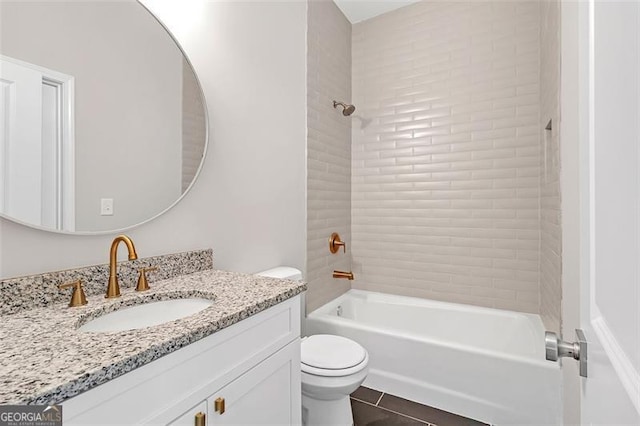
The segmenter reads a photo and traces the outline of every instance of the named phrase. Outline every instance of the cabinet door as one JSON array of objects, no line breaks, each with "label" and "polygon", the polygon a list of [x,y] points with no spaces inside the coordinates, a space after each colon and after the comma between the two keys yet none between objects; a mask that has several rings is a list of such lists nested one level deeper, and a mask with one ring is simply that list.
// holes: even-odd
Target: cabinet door
[{"label": "cabinet door", "polygon": [[208,402],[208,425],[293,425],[301,423],[300,347],[299,338],[212,395]]},{"label": "cabinet door", "polygon": [[199,425],[196,423],[196,419],[201,416],[202,417],[201,424],[202,426],[206,425],[205,417],[207,412],[207,401],[203,401],[198,404],[187,411],[171,422],[170,422],[168,426],[190,426]]}]

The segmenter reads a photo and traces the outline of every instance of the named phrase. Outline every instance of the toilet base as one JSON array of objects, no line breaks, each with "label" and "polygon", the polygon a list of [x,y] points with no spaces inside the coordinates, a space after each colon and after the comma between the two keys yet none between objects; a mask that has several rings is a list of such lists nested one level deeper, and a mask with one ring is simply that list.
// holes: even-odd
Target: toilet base
[{"label": "toilet base", "polygon": [[349,396],[347,395],[339,399],[329,400],[323,400],[311,398],[303,394],[302,397],[302,417],[303,425],[308,426],[353,426],[353,416]]}]

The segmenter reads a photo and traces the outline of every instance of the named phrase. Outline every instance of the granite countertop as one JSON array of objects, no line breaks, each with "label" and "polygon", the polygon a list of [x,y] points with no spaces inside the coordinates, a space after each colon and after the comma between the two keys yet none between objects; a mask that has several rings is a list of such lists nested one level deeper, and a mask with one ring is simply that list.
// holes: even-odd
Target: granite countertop
[{"label": "granite countertop", "polygon": [[[28,310],[0,318],[0,404],[53,404],[58,403],[183,347],[307,290],[304,283],[215,270],[208,270],[152,283],[149,291],[136,293],[133,289],[123,290],[120,299],[105,299],[103,295],[89,296],[87,305],[69,309],[66,304]],[[94,318],[123,306],[135,305],[147,300],[166,300],[187,297],[200,297],[214,299],[213,305],[192,316],[145,329],[103,333],[81,332],[76,328]]]}]

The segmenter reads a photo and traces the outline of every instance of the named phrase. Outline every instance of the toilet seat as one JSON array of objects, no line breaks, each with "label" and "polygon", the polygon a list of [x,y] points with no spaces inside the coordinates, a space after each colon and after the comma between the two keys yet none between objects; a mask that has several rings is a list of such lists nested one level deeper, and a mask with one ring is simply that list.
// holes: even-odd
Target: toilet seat
[{"label": "toilet seat", "polygon": [[368,363],[368,353],[361,345],[349,339],[340,336],[330,335],[314,335],[303,339],[301,347],[301,368],[302,372],[318,376],[331,377],[337,377],[346,376],[357,373],[367,367]]}]

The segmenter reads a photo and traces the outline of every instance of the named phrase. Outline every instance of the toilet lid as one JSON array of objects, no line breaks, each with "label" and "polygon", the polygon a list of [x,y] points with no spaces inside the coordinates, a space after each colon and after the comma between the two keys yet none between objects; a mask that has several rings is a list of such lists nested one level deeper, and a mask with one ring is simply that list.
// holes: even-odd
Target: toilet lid
[{"label": "toilet lid", "polygon": [[353,367],[361,363],[365,360],[367,353],[365,349],[357,343],[347,338],[333,335],[313,335],[303,340],[301,347],[301,362],[305,365],[319,369],[332,370],[341,370]]}]

